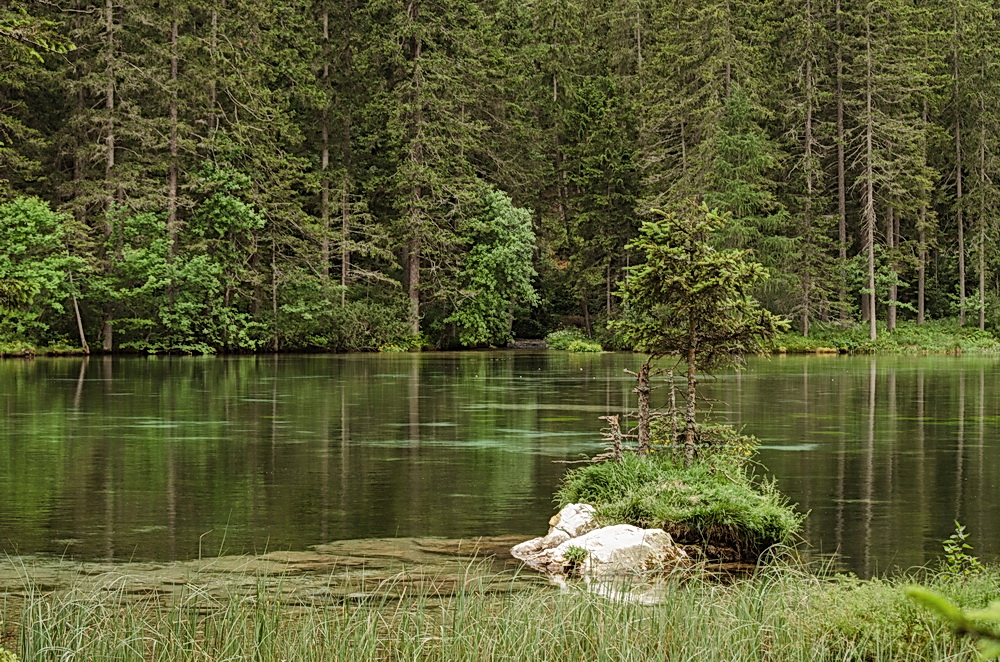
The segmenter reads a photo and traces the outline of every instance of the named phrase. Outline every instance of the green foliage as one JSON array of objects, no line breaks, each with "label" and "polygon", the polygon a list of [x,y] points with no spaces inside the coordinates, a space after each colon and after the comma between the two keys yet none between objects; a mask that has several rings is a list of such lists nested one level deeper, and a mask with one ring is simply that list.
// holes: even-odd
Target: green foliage
[{"label": "green foliage", "polygon": [[969,553],[974,548],[967,542],[968,536],[965,530],[965,526],[960,524],[956,519],[955,524],[955,532],[943,542],[943,549],[945,556],[944,568],[946,572],[959,576],[982,572],[984,568],[977,558]]},{"label": "green foliage", "polygon": [[62,214],[52,211],[48,204],[36,198],[22,197],[0,205],[0,244],[4,249],[0,254],[0,338],[38,343],[44,343],[53,338],[52,327],[64,328],[68,314],[66,304],[72,291],[69,281],[70,270],[84,270],[83,261],[70,256],[67,247],[67,233],[73,228],[70,219]]},{"label": "green foliage", "polygon": [[598,353],[603,351],[602,345],[585,340],[578,339],[570,342],[566,348],[567,351],[574,352],[585,352]]},{"label": "green foliage", "polygon": [[1000,343],[990,332],[971,327],[960,326],[956,320],[933,320],[920,325],[910,321],[900,322],[892,333],[880,325],[877,340],[870,340],[867,325],[816,324],[811,329],[809,338],[795,333],[785,333],[777,335],[768,342],[768,350],[773,351],[783,351],[792,353],[841,350],[854,353],[876,352],[885,353],[951,352],[990,353],[1000,351]]},{"label": "green foliage", "polygon": [[548,349],[567,350],[570,344],[577,341],[588,341],[582,330],[575,328],[567,328],[551,332],[545,338]]},{"label": "green foliage", "polygon": [[689,350],[695,351],[694,367],[704,370],[734,364],[745,354],[759,351],[765,339],[783,327],[783,323],[775,316],[761,308],[752,295],[755,284],[767,277],[767,272],[743,250],[714,248],[712,237],[730,224],[726,216],[710,210],[704,205],[690,209],[684,216],[662,213],[659,220],[643,223],[639,237],[628,246],[641,251],[647,260],[642,264],[632,267],[620,291],[626,311],[621,319],[611,322],[635,348],[654,356],[673,355],[687,359]]},{"label": "green foliage", "polygon": [[754,482],[744,458],[728,452],[712,453],[688,467],[671,453],[659,451],[649,454],[627,454],[621,462],[605,462],[586,465],[567,473],[556,496],[559,506],[581,502],[596,506],[598,520],[605,525],[625,523],[648,528],[663,528],[682,543],[733,549],[740,555],[754,558],[772,545],[790,543],[802,520],[770,482]]},{"label": "green foliage", "polygon": [[985,609],[965,610],[957,606],[942,594],[921,586],[911,586],[906,589],[907,596],[926,609],[936,614],[951,626],[957,634],[973,637],[978,641],[981,659],[990,660],[1000,658],[1000,600],[992,600]]},{"label": "green foliage", "polygon": [[470,246],[459,279],[460,287],[454,311],[444,321],[455,325],[460,343],[466,346],[485,344],[500,345],[512,340],[513,307],[518,304],[536,304],[539,300],[532,283],[536,275],[532,262],[532,252],[535,239],[531,224],[531,212],[526,209],[514,207],[508,195],[491,189],[483,195],[482,213],[468,224],[465,238]]},{"label": "green foliage", "polygon": [[555,331],[546,335],[546,344],[549,349],[563,350],[575,352],[600,352],[604,350],[601,345],[587,338],[581,330],[574,328],[568,328]]},{"label": "green foliage", "polygon": [[382,298],[357,298],[353,295],[341,304],[339,286],[324,285],[319,279],[301,278],[289,283],[282,291],[278,314],[278,322],[281,344],[285,349],[340,351],[392,351],[386,348],[396,347],[405,352],[410,346],[412,336],[406,321],[406,303],[397,289],[395,295]]},{"label": "green foliage", "polygon": [[0,662],[19,662],[19,658],[15,654],[8,650],[4,648],[0,647]]}]

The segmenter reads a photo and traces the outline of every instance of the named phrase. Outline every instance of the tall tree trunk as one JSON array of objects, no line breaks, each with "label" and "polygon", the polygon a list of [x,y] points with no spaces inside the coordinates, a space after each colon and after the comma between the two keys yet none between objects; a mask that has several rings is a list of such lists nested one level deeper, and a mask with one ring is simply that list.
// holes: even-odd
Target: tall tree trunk
[{"label": "tall tree trunk", "polygon": [[[420,333],[420,273],[421,239],[423,229],[422,190],[420,184],[415,182],[410,191],[409,212],[411,237],[408,242],[406,251],[407,293],[410,305],[410,325],[413,336]],[[424,121],[421,105],[422,71],[422,40],[414,24],[414,33],[409,40],[412,94],[411,99],[412,108],[410,134],[409,157],[414,166],[414,170],[418,171],[423,161],[422,136],[421,127]],[[419,17],[419,5],[417,0],[410,0],[407,11],[409,20],[415,24]]]},{"label": "tall tree trunk", "polygon": [[279,338],[278,299],[278,272],[276,256],[276,242],[272,231],[271,244],[271,291],[272,317],[274,326],[272,348],[273,352],[278,352],[280,347]]},{"label": "tall tree trunk", "polygon": [[[986,145],[987,137],[986,133],[985,120],[981,119],[981,131],[979,143],[979,160],[980,174],[979,209],[977,225],[978,281],[978,306],[979,316],[978,321],[980,330],[985,330],[985,295],[986,275],[985,254],[986,226],[985,199],[987,182],[986,163]],[[985,116],[984,102],[981,96],[980,101],[981,105],[980,109],[981,117]]]},{"label": "tall tree trunk", "polygon": [[[894,208],[890,205],[886,211],[886,235],[887,247],[890,252],[890,267],[895,277],[896,275],[897,267],[894,256],[894,252],[897,247],[897,237],[895,213]],[[897,323],[897,304],[898,288],[895,282],[889,286],[888,296],[887,323],[887,330],[891,331],[895,330]]]},{"label": "tall tree trunk", "polygon": [[[352,113],[348,110],[343,113],[342,163],[343,173],[341,211],[341,280],[341,306],[346,305],[346,293],[350,278],[351,248],[351,207],[350,203],[351,185],[352,151]],[[342,58],[345,75],[349,80],[352,76],[352,70],[353,58],[351,44],[351,33],[350,18],[353,12],[353,0],[345,0],[344,48]]]},{"label": "tall tree trunk", "polygon": [[[813,91],[812,68],[812,54],[807,51],[805,72],[806,106],[804,132],[804,152],[806,179],[806,197],[803,216],[803,235],[806,241],[806,251],[812,251],[809,245],[811,234],[813,196],[814,192],[813,151]],[[810,255],[802,257],[806,263],[803,272],[801,291],[802,296],[801,329],[804,337],[808,337],[810,322],[810,290],[812,275],[808,263],[811,259]],[[807,0],[806,7],[807,19],[811,25],[812,18],[811,9],[811,0]]]},{"label": "tall tree trunk", "polygon": [[322,16],[322,66],[321,83],[324,96],[321,117],[321,165],[320,208],[321,238],[320,242],[321,264],[321,273],[325,282],[330,276],[330,234],[331,230],[330,211],[330,191],[331,185],[329,172],[330,152],[329,99],[327,95],[331,94],[330,83],[329,48],[329,11],[324,9]]},{"label": "tall tree trunk", "polygon": [[868,294],[867,299],[867,311],[870,339],[874,341],[877,337],[875,306],[875,230],[876,222],[873,162],[874,156],[874,107],[873,103],[874,89],[874,65],[872,51],[873,36],[871,31],[870,16],[865,15],[866,60],[865,97],[866,119],[865,127],[863,213],[863,243],[867,257]]},{"label": "tall tree trunk", "polygon": [[[927,201],[922,201],[919,211],[918,224],[918,266],[917,325],[923,324],[925,319],[926,281],[927,247],[926,227],[927,221]],[[922,119],[926,127],[928,120],[928,103],[925,98],[923,102]],[[922,151],[925,165],[927,161],[927,149],[926,138],[924,138]]]},{"label": "tall tree trunk", "polygon": [[[844,60],[843,47],[838,37],[836,52],[836,74],[837,158],[837,173],[839,276],[839,287],[838,296],[841,320],[845,322],[848,317],[847,306],[847,233],[846,210],[846,168],[845,145],[846,141],[845,118],[845,104],[843,83],[844,73]],[[836,1],[836,32],[838,36],[842,35],[841,0]]]},{"label": "tall tree trunk", "polygon": [[179,150],[178,141],[178,70],[179,66],[178,49],[179,28],[178,21],[175,17],[171,24],[170,47],[170,74],[169,135],[168,144],[170,159],[168,170],[167,212],[167,224],[168,240],[170,247],[169,256],[175,256],[178,252],[178,236],[179,232],[178,219],[178,154]]},{"label": "tall tree trunk", "polygon": [[90,350],[86,337],[84,327],[80,310],[76,293],[76,289],[72,271],[68,271],[68,276],[69,284],[72,289],[71,298],[73,306],[75,319],[83,353],[89,356]]},{"label": "tall tree trunk", "polygon": [[[106,59],[105,103],[107,116],[105,130],[105,183],[107,190],[104,225],[105,240],[110,239],[113,231],[111,213],[116,201],[114,184],[116,149],[114,120],[115,102],[115,54],[114,9],[113,0],[106,0],[104,16],[107,54]],[[114,307],[109,302],[105,307],[102,322],[102,351],[109,352],[113,351],[113,331]],[[113,256],[106,254],[107,270],[112,269]]]},{"label": "tall tree trunk", "polygon": [[959,60],[960,56],[959,47],[959,22],[957,3],[953,8],[953,65],[952,69],[953,83],[953,102],[955,111],[954,126],[955,157],[956,163],[956,217],[958,248],[959,312],[959,322],[963,327],[966,322],[966,275],[964,229],[963,190],[963,157],[961,123],[961,107],[959,101],[959,79],[960,71]]},{"label": "tall tree trunk", "polygon": [[210,20],[210,35],[209,39],[210,59],[212,64],[209,85],[209,100],[208,133],[209,141],[213,140],[217,132],[219,120],[217,97],[218,97],[218,27],[218,7],[213,7]]}]

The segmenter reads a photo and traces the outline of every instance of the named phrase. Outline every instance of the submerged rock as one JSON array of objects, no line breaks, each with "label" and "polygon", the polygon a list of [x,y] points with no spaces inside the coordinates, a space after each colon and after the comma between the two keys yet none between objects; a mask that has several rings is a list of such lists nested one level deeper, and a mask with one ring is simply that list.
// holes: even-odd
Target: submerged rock
[{"label": "submerged rock", "polygon": [[674,542],[670,535],[661,529],[644,529],[626,524],[597,528],[594,519],[594,507],[584,504],[570,504],[550,520],[550,530],[546,536],[530,540],[513,547],[510,554],[532,568],[552,574],[565,574],[576,573],[590,577],[637,573],[674,565],[687,559],[687,553]]}]

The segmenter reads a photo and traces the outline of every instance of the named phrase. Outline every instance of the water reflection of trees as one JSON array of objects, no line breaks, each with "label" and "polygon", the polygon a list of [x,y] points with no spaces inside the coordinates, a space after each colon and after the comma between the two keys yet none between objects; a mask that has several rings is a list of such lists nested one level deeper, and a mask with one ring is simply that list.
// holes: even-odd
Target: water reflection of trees
[{"label": "water reflection of trees", "polygon": [[[966,357],[842,357],[820,358],[780,358],[752,366],[739,391],[722,396],[729,401],[740,398],[745,415],[741,422],[775,449],[763,451],[763,463],[779,477],[779,483],[804,510],[811,510],[807,534],[825,553],[836,549],[849,558],[848,566],[864,574],[925,563],[940,555],[940,541],[951,533],[956,518],[969,526],[977,552],[995,558],[1000,552],[998,522],[990,516],[996,485],[989,470],[1000,462],[1000,447],[986,442],[997,437],[997,422],[987,410],[987,402],[1000,396],[995,360]],[[780,450],[807,446],[812,450]]]},{"label": "water reflection of trees", "polygon": [[[550,497],[563,468],[550,460],[584,454],[588,437],[564,436],[568,432],[598,431],[600,413],[619,413],[632,401],[622,367],[634,367],[633,357],[621,355],[483,353],[415,355],[50,360],[0,363],[0,392],[6,416],[0,432],[0,528],[7,539],[3,548],[117,558],[180,557],[235,551],[293,548],[344,537],[459,535],[532,531],[550,515]],[[992,514],[1000,452],[994,403],[1000,401],[1000,381],[994,360],[963,357],[777,358],[753,363],[746,373],[706,381],[706,396],[715,402],[716,415],[742,425],[765,442],[762,460],[792,499],[811,512],[805,534],[825,551],[841,550],[860,573],[922,563],[937,554],[956,517],[967,525],[977,552],[1000,555],[1000,524]]]}]

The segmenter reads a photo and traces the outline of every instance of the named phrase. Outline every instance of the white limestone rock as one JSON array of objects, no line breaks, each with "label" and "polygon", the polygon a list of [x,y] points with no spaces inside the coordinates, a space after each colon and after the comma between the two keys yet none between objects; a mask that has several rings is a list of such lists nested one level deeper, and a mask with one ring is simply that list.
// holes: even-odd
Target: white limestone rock
[{"label": "white limestone rock", "polygon": [[661,529],[643,529],[630,525],[625,524],[601,528],[562,543],[550,552],[552,562],[566,565],[566,556],[570,547],[586,551],[586,555],[577,569],[581,575],[597,576],[643,572],[679,562],[687,558],[686,552],[674,543],[670,535]]},{"label": "white limestone rock", "polygon": [[[552,574],[564,574],[574,572],[587,576],[603,576],[639,572],[679,562],[687,558],[687,553],[673,542],[669,534],[660,529],[642,529],[629,525],[619,525],[598,529],[594,517],[594,508],[587,504],[569,504],[551,519],[548,535],[517,544],[510,553],[531,568]],[[571,547],[587,552],[582,560],[577,563],[566,558]]]}]

